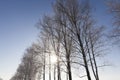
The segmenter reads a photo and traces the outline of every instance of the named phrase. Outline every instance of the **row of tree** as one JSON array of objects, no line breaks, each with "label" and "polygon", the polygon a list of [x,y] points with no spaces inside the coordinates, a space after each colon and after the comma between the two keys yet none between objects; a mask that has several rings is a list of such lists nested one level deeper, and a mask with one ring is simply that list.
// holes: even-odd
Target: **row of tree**
[{"label": "row of tree", "polygon": [[[22,59],[22,61],[17,70],[15,74],[10,80],[41,80],[39,79],[46,80],[62,80],[66,78],[66,80],[73,80],[73,68],[76,67],[81,69],[85,72],[80,73],[82,72],[80,70],[79,75],[80,78],[84,78],[87,80],[99,80],[98,65],[99,61],[97,60],[102,54],[101,50],[103,50],[104,40],[104,27],[100,26],[96,26],[95,21],[92,16],[91,13],[91,9],[90,5],[89,0],[84,1],[72,0],[56,0],[54,4],[53,5],[54,14],[51,16],[44,16],[42,20],[38,23],[38,28],[40,31],[40,38],[38,42],[37,43],[33,43],[33,45],[26,50]],[[109,5],[110,12],[115,14],[115,23],[118,27],[120,23],[119,19],[120,11],[120,3],[116,2],[117,3],[109,2],[108,7]],[[111,36],[112,37],[117,37],[119,40],[120,34],[120,28],[116,27],[113,31],[115,30]],[[57,55],[57,60],[55,64],[51,63],[51,55]],[[63,74],[67,74],[65,78],[63,78]],[[46,76],[50,76],[47,79]]]},{"label": "row of tree", "polygon": [[42,67],[41,63],[42,65],[42,61],[39,56],[40,54],[39,55],[40,51],[40,48],[41,50],[40,46],[36,45],[38,44],[33,44],[32,46],[27,49],[26,50],[23,56],[22,61],[17,70],[15,74],[10,80],[35,80],[37,74],[37,78],[40,78],[41,74],[40,76],[41,73],[41,69],[42,71],[41,67]]}]

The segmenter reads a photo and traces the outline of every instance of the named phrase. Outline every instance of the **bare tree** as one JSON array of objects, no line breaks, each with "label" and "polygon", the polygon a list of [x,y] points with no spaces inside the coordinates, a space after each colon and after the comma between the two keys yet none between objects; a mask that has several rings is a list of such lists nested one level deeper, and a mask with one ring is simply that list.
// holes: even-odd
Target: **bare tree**
[{"label": "bare tree", "polygon": [[[94,25],[94,21],[92,18],[91,13],[91,9],[88,0],[81,3],[77,0],[56,0],[55,4],[53,6],[54,10],[54,14],[52,17],[46,16],[43,19],[42,23],[39,24],[42,26],[41,32],[42,31],[50,36],[51,43],[58,58],[57,62],[58,80],[60,80],[60,60],[58,59],[61,59],[63,63],[67,63],[65,65],[67,69],[66,73],[67,72],[69,80],[72,80],[71,63],[77,63],[85,69],[88,80],[91,80],[91,75],[90,75],[93,71],[93,74],[96,80],[99,80],[99,77],[97,63],[96,59],[98,55],[97,50],[98,46],[102,44],[100,44],[101,38],[101,34],[103,30],[102,28]],[[62,55],[60,51],[62,48],[63,53],[64,53],[66,61],[63,61],[62,59],[64,59],[60,56]],[[75,57],[79,58],[80,62],[75,61],[75,62],[72,61],[71,59],[73,56],[76,61]],[[80,55],[78,56],[72,53],[77,53]],[[91,73],[89,69],[93,69]]]},{"label": "bare tree", "polygon": [[13,80],[32,80],[36,79],[37,75],[37,74],[41,74],[42,63],[41,60],[40,61],[38,54],[41,53],[37,51],[39,50],[36,48],[38,48],[36,44],[33,44],[32,47],[27,48],[25,53],[22,59],[22,61],[17,70],[15,75],[10,79]]},{"label": "bare tree", "polygon": [[[45,37],[47,37],[47,41],[48,40],[48,36],[50,38],[49,39],[51,43],[50,43],[47,45],[51,44],[54,50],[56,55],[57,55],[57,76],[58,78],[56,79],[61,80],[61,79],[60,75],[61,77],[60,70],[60,63],[59,59],[60,53],[60,45],[61,35],[59,31],[58,32],[59,28],[60,27],[56,27],[58,28],[56,31],[56,28],[52,20],[53,20],[53,19],[47,16],[46,15],[43,19],[42,24],[40,21],[40,28],[41,26],[43,27],[39,29],[42,29],[42,33],[44,33],[48,35],[50,35]],[[50,54],[50,51],[47,52]]]},{"label": "bare tree", "polygon": [[[85,68],[85,69],[87,76],[88,80],[91,80],[90,72],[89,67],[89,62],[88,62],[89,60],[92,67],[93,72],[96,80],[99,80],[98,71],[96,62],[96,58],[95,54],[97,43],[98,45],[100,38],[101,40],[101,36],[99,36],[102,32],[102,31],[98,26],[98,28],[94,26],[94,22],[91,16],[91,11],[90,13],[91,7],[90,9],[89,1],[82,2],[82,4],[77,0],[57,0],[54,9],[55,7],[55,20],[57,15],[57,19],[56,23],[59,23],[62,28],[62,31],[60,30],[63,34],[63,40],[65,48],[66,51],[69,51],[69,48],[71,51],[70,45],[74,46],[73,45],[73,44],[67,42],[73,42],[68,40],[74,40],[74,41],[76,48],[77,49],[78,49],[81,56],[79,57],[82,57],[83,61],[84,64],[82,64]],[[71,57],[67,55],[66,59]],[[67,52],[65,53],[68,54],[71,52]],[[70,75],[69,75],[69,79],[71,80]],[[70,74],[72,73],[68,73]]]},{"label": "bare tree", "polygon": [[[66,1],[62,0],[61,1],[60,0],[56,1],[56,3],[54,4],[55,18],[55,22],[57,25],[58,26],[62,27],[59,29],[59,33],[60,31],[62,36],[63,36],[61,40],[61,43],[64,48],[65,52],[66,63],[67,73],[69,77],[69,80],[72,80],[71,63],[71,54],[73,49],[72,45],[73,47],[73,37],[71,36],[73,36],[70,29],[69,30],[70,27],[69,22],[67,16],[60,10],[64,10],[65,9],[60,6],[65,6],[66,5]],[[67,1],[69,5],[70,2],[71,1]]]},{"label": "bare tree", "polygon": [[[84,39],[81,39],[85,37],[82,35],[84,31],[82,32],[81,32],[83,28],[81,27],[84,27],[84,24],[81,24],[85,22],[83,17],[86,17],[87,11],[86,12],[87,8],[82,9],[81,7],[81,11],[79,11],[80,5],[79,7],[79,2],[76,0],[72,1],[74,0],[63,0],[65,1],[61,0],[63,1],[58,0],[56,6],[57,4],[57,10],[62,13],[60,14],[65,16],[64,17],[64,18],[62,17],[64,21],[63,20],[61,24],[65,26],[63,27],[67,27],[74,35],[74,37],[70,35],[70,37],[74,38],[72,39],[76,38],[77,40],[77,44],[78,42],[83,58],[83,59],[85,66],[86,71],[88,79],[89,80],[91,80],[90,73],[88,67],[87,59],[86,58],[86,54],[84,48],[84,44],[82,40]],[[71,79],[70,77],[69,75],[69,79]],[[64,36],[66,36],[65,34],[67,33],[65,33]],[[80,21],[80,22],[77,21],[81,20]],[[80,12],[82,13],[79,13]],[[65,18],[67,19],[64,19]],[[66,47],[67,49],[67,46]]]},{"label": "bare tree", "polygon": [[[38,25],[40,29],[40,40],[41,42],[36,44],[34,43],[31,47],[27,48],[25,53],[22,59],[22,61],[18,68],[16,74],[10,79],[13,80],[35,80],[37,76],[37,78],[38,80],[42,78],[45,80],[47,73],[49,76],[49,80],[51,80],[52,65],[50,60],[51,54],[51,46],[54,51],[56,56],[57,56],[57,61],[53,68],[54,76],[54,80],[59,80],[63,79],[61,77],[62,71],[66,72],[66,79],[68,80],[72,80],[72,69],[73,65],[71,64],[79,64],[79,68],[84,68],[85,74],[88,80],[92,80],[91,74],[93,74],[95,79],[95,80],[99,80],[98,66],[97,62],[97,58],[100,54],[97,52],[100,48],[101,45],[103,28],[93,25],[95,24],[93,19],[91,15],[91,9],[90,5],[89,0],[84,1],[74,0],[56,0],[56,1],[53,5],[54,13],[52,17],[48,16],[44,16],[44,17],[40,23]],[[47,71],[48,68],[48,73],[45,71]],[[56,75],[57,73],[57,77],[56,79]],[[79,76],[81,74],[80,72]]]}]

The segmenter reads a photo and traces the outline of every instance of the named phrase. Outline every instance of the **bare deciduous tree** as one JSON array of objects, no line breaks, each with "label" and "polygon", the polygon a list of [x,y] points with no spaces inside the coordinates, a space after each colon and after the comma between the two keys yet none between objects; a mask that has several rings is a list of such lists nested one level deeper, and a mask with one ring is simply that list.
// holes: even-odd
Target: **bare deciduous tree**
[{"label": "bare deciduous tree", "polygon": [[[41,74],[42,63],[40,59],[39,60],[39,56],[38,56],[40,52],[38,52],[38,49],[36,48],[38,48],[36,44],[33,44],[32,47],[27,48],[25,53],[22,59],[22,61],[18,68],[16,74],[10,79],[13,80],[32,80],[36,79],[37,75],[40,74]],[[40,75],[39,76],[40,78]]]},{"label": "bare deciduous tree", "polygon": [[[59,23],[62,28],[63,37],[63,41],[61,42],[64,42],[66,52],[67,51],[69,51],[69,48],[71,51],[70,45],[71,43],[73,41],[68,41],[70,40],[68,39],[74,40],[74,44],[75,42],[78,50],[79,48],[79,53],[81,54],[83,61],[86,72],[88,79],[89,80],[91,80],[90,72],[89,68],[89,64],[88,60],[90,60],[90,61],[94,75],[96,80],[99,80],[98,71],[96,61],[95,50],[96,52],[95,47],[96,47],[98,43],[101,38],[101,36],[99,36],[102,32],[102,31],[98,26],[98,28],[94,26],[94,22],[91,16],[90,8],[89,3],[89,1],[86,1],[81,4],[80,5],[80,1],[76,0],[57,0],[54,9],[55,7],[55,19],[57,19],[56,23]],[[71,57],[67,55],[66,59]],[[69,79],[71,80],[71,75],[69,75]],[[70,52],[67,52],[66,53],[66,54],[70,54]],[[70,43],[69,43],[67,42],[71,42]],[[59,31],[61,31],[60,29]],[[89,53],[89,57],[88,55]]]},{"label": "bare deciduous tree", "polygon": [[[66,78],[67,80],[71,80],[73,79],[72,75],[72,71],[73,65],[71,64],[77,64],[79,68],[83,67],[85,74],[85,78],[86,76],[88,80],[92,80],[93,79],[91,75],[92,73],[95,79],[95,80],[99,80],[98,66],[97,61],[97,56],[98,58],[100,54],[97,51],[102,48],[100,48],[102,39],[103,28],[101,27],[95,26],[94,20],[91,15],[91,9],[90,5],[89,0],[84,1],[74,0],[56,0],[56,1],[53,5],[54,13],[52,17],[48,16],[44,16],[44,18],[42,20],[38,25],[40,29],[40,43],[34,44],[26,50],[26,52],[23,57],[22,62],[19,66],[15,75],[15,76],[12,77],[11,80],[19,80],[23,79],[28,80],[33,80],[37,77],[39,80],[42,76],[44,80],[46,79],[46,74],[50,75],[49,76],[49,80],[51,80],[52,65],[50,60],[51,54],[52,53],[51,50],[53,50],[54,51],[56,56],[57,56],[57,61],[53,68],[54,76],[54,80],[62,80],[61,76],[63,71],[67,74]],[[48,72],[47,74],[47,70],[48,68]],[[80,72],[79,76],[81,74]],[[57,77],[56,75],[57,73]]]}]

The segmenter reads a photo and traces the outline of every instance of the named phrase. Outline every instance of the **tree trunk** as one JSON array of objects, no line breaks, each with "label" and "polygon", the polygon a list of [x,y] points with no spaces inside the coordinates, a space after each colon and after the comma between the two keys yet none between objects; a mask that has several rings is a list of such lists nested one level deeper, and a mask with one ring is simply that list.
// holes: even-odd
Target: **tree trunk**
[{"label": "tree trunk", "polygon": [[60,66],[59,59],[60,55],[59,51],[60,47],[60,43],[58,41],[57,52],[57,56],[58,54],[57,59],[57,67],[58,75],[57,73],[58,80],[62,80],[61,79]]},{"label": "tree trunk", "polygon": [[94,48],[93,45],[94,47],[92,39],[91,40],[91,36],[90,35],[90,40],[91,48],[93,59],[94,64],[95,68],[96,72],[95,70],[96,76],[95,74],[96,78],[95,76],[96,80],[99,80],[98,69],[95,56],[93,48]]},{"label": "tree trunk", "polygon": [[45,62],[46,64],[45,57],[45,52],[44,55],[44,59],[43,70],[43,80],[45,80]]},{"label": "tree trunk", "polygon": [[72,80],[72,76],[71,69],[70,61],[68,61],[67,64],[68,72],[69,80]]},{"label": "tree trunk", "polygon": [[49,80],[51,80],[51,60],[50,62],[51,58],[50,59],[51,56],[49,52]]},{"label": "tree trunk", "polygon": [[83,46],[83,42],[82,44],[81,38],[79,34],[77,34],[78,39],[80,44],[81,49],[84,62],[87,75],[88,80],[91,80],[90,71],[89,73],[88,65],[86,60],[86,56]]},{"label": "tree trunk", "polygon": [[56,65],[54,63],[54,80],[56,80]]}]

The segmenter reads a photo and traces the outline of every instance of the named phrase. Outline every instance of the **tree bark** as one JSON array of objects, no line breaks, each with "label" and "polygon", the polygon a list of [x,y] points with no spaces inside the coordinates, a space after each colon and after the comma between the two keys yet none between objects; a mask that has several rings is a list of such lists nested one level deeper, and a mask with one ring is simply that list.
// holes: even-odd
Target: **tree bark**
[{"label": "tree bark", "polygon": [[81,49],[84,62],[87,75],[88,80],[91,80],[90,71],[89,73],[88,65],[86,59],[86,55],[83,47],[83,43],[82,43],[80,35],[77,33],[77,35],[80,45]]}]

